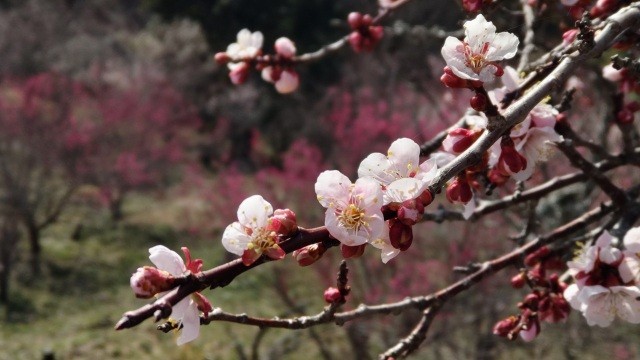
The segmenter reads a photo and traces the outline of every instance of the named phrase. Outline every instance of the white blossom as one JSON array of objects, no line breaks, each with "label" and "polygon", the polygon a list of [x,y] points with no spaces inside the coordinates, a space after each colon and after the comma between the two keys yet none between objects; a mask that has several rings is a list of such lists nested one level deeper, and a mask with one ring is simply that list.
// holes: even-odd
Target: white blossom
[{"label": "white blossom", "polygon": [[360,163],[358,170],[358,177],[371,177],[383,187],[383,205],[393,202],[400,203],[407,200],[415,199],[425,191],[437,173],[436,160],[427,160],[420,165],[419,161],[420,149],[419,145],[409,138],[402,138],[393,142],[388,150],[387,155],[380,153],[372,153]]},{"label": "white blossom", "polygon": [[261,32],[257,31],[253,33],[247,29],[241,29],[237,35],[237,42],[228,45],[226,53],[230,58],[238,60],[243,59],[248,59],[256,57],[260,53],[263,42],[263,36]]},{"label": "white blossom", "polygon": [[360,178],[354,184],[344,175],[335,169],[320,174],[315,185],[316,196],[321,205],[327,208],[325,215],[325,225],[332,236],[345,245],[356,246],[364,244],[381,236],[384,225],[383,215],[381,209],[383,197],[380,185],[371,178]]},{"label": "white blossom", "polygon": [[492,81],[500,70],[496,62],[512,58],[516,54],[519,42],[516,36],[507,32],[496,33],[496,29],[492,22],[487,22],[483,15],[479,14],[475,19],[465,23],[465,37],[463,41],[453,37],[447,38],[441,52],[444,59],[455,75],[463,79],[487,82]]}]

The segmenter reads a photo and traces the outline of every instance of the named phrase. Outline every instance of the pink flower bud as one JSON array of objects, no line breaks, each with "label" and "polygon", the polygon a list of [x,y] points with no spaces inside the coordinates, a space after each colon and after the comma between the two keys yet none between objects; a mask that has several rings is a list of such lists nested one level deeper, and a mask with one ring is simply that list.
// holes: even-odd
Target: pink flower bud
[{"label": "pink flower bud", "polygon": [[629,124],[633,123],[634,119],[634,113],[628,109],[626,108],[621,109],[616,115],[616,121],[621,124]]},{"label": "pink flower bud", "polygon": [[527,168],[527,159],[518,152],[515,148],[511,140],[510,144],[502,145],[502,150],[498,162],[498,168],[505,171],[505,175],[517,173]]},{"label": "pink flower bud", "polygon": [[243,83],[247,80],[249,73],[249,66],[247,62],[243,62],[239,63],[233,64],[228,64],[231,70],[229,73],[229,77],[231,81],[234,85],[239,85]]},{"label": "pink flower bud", "polygon": [[425,207],[432,203],[434,199],[432,194],[431,191],[427,190],[425,190],[418,198],[422,203],[424,207]]},{"label": "pink flower bud", "polygon": [[275,43],[275,47],[276,53],[286,58],[292,58],[296,52],[296,48],[294,43],[289,39],[285,37],[280,37],[282,38],[277,39]]},{"label": "pink flower bud", "polygon": [[336,303],[343,303],[345,300],[340,291],[340,290],[334,287],[330,287],[325,290],[324,295],[324,299],[327,303],[331,304]]},{"label": "pink flower bud", "polygon": [[349,258],[356,258],[362,256],[364,252],[366,245],[366,244],[361,245],[357,246],[350,246],[342,244],[340,245],[342,257],[346,259]]},{"label": "pink flower bud", "polygon": [[447,187],[446,191],[446,195],[447,199],[451,202],[460,202],[466,204],[472,199],[473,195],[471,188],[469,184],[466,180],[459,176],[450,183]]},{"label": "pink flower bud", "polygon": [[447,136],[443,141],[442,145],[444,150],[449,153],[458,154],[466,150],[470,146],[471,146],[476,139],[476,132],[468,129],[462,128],[457,128],[452,130],[451,130]]},{"label": "pink flower bud", "polygon": [[519,318],[515,316],[511,316],[507,318],[500,321],[494,325],[493,330],[493,334],[503,337],[505,337],[512,340],[514,336],[512,333],[517,327],[519,323]]},{"label": "pink flower bud", "polygon": [[444,66],[444,73],[439,80],[446,86],[450,88],[467,88],[469,85],[467,81],[455,75],[449,66]]},{"label": "pink flower bud", "polygon": [[500,77],[504,75],[504,69],[498,64],[494,64],[494,66],[496,69],[494,73],[494,74],[496,77]]},{"label": "pink flower bud", "polygon": [[161,292],[168,291],[174,287],[175,277],[166,271],[160,270],[154,267],[145,266],[137,269],[136,273],[133,273],[130,279],[130,285],[136,297],[145,299],[150,298]]},{"label": "pink flower bud", "polygon": [[470,100],[470,105],[474,110],[479,111],[484,111],[485,108],[487,103],[487,99],[485,95],[480,93],[476,93]]},{"label": "pink flower bud", "polygon": [[535,265],[541,262],[541,260],[547,257],[551,252],[551,251],[548,246],[543,246],[525,257],[524,262],[525,265],[530,267]]},{"label": "pink flower bud", "polygon": [[510,282],[512,286],[513,287],[517,289],[524,287],[526,283],[526,277],[525,273],[522,272],[518,274],[511,278]]},{"label": "pink flower bud", "polygon": [[390,242],[393,247],[402,251],[408,250],[412,243],[413,239],[412,227],[404,223],[398,219],[390,219],[389,222],[389,236]]},{"label": "pink flower bud", "polygon": [[273,215],[269,220],[267,227],[267,229],[273,231],[277,234],[286,237],[290,236],[296,233],[298,229],[295,213],[289,209],[276,209],[273,214]]},{"label": "pink flower bud", "polygon": [[462,0],[462,5],[464,10],[468,12],[476,12],[480,11],[483,3],[483,0]]},{"label": "pink flower bud", "polygon": [[231,59],[226,52],[219,52],[215,54],[214,59],[218,64],[223,65],[227,64]]},{"label": "pink flower bud", "polygon": [[321,243],[316,243],[318,244],[313,244],[294,251],[292,255],[300,267],[301,266],[307,266],[312,264],[322,257],[326,249]]},{"label": "pink flower bud", "polygon": [[350,33],[348,39],[349,43],[354,51],[357,53],[363,51],[363,37],[360,32],[356,31]]},{"label": "pink flower bud", "polygon": [[347,20],[351,28],[351,29],[356,30],[362,25],[362,16],[363,15],[358,12],[350,12],[348,16]]}]

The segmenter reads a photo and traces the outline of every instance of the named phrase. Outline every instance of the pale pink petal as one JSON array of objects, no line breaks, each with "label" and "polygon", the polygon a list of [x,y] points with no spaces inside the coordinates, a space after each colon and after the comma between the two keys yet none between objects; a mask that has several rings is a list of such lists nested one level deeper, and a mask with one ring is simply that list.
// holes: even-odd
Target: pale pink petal
[{"label": "pale pink petal", "polygon": [[506,32],[497,33],[491,42],[491,46],[487,54],[486,59],[488,61],[500,61],[504,59],[509,59],[515,56],[517,52],[519,43],[518,37],[513,34]]},{"label": "pale pink petal", "polygon": [[255,229],[263,227],[267,225],[267,221],[270,215],[273,214],[273,206],[260,195],[253,195],[242,202],[239,207],[237,213],[239,223],[244,226],[251,229]]},{"label": "pale pink petal", "polygon": [[271,66],[266,66],[261,72],[261,76],[263,80],[270,83],[274,83],[272,76],[273,72],[273,67]]},{"label": "pale pink petal", "polygon": [[504,73],[501,80],[506,88],[506,91],[512,91],[517,90],[521,81],[522,81],[516,69],[510,66],[506,66],[504,69]]},{"label": "pale pink petal", "polygon": [[387,231],[383,231],[381,235],[370,242],[371,245],[381,250],[381,258],[382,262],[386,264],[389,261],[395,257],[400,253],[400,250],[393,247],[390,242],[388,232],[388,227],[386,225]]},{"label": "pale pink petal", "polygon": [[358,177],[372,177],[383,185],[387,185],[396,179],[394,175],[390,173],[389,168],[390,163],[386,155],[379,153],[372,153],[365,158],[360,164],[358,170]]},{"label": "pale pink petal", "polygon": [[407,177],[410,173],[414,173],[418,170],[420,149],[419,145],[413,140],[406,138],[402,138],[394,141],[388,149],[388,158],[394,168],[398,173],[400,177]]},{"label": "pale pink petal", "polygon": [[626,249],[632,252],[636,253],[640,253],[640,227],[636,227],[629,230],[624,237],[623,241]]},{"label": "pale pink petal", "polygon": [[446,63],[457,76],[463,79],[477,80],[478,79],[477,75],[466,65],[463,50],[464,47],[462,42],[458,39],[454,37],[448,37],[445,41],[443,48],[441,49],[441,53]]},{"label": "pale pink petal", "polygon": [[359,178],[354,185],[351,196],[355,199],[358,199],[357,204],[359,208],[364,209],[366,213],[379,213],[383,203],[383,193],[378,183],[371,178],[366,177],[364,178]]},{"label": "pale pink petal", "polygon": [[285,37],[280,37],[282,38],[277,39],[275,43],[275,49],[278,54],[286,58],[290,58],[294,56],[296,52],[296,48],[294,43],[289,39]]},{"label": "pale pink petal", "polygon": [[491,43],[495,36],[496,27],[492,23],[487,21],[481,13],[473,20],[465,22],[464,26],[465,30],[465,40],[470,46],[474,53],[480,53],[485,43]]},{"label": "pale pink petal", "polygon": [[602,73],[604,78],[612,82],[617,82],[622,80],[623,79],[623,75],[622,70],[616,70],[611,63],[603,68]]},{"label": "pale pink petal", "polygon": [[172,275],[177,276],[182,275],[186,271],[186,267],[182,258],[175,252],[162,245],[158,245],[149,249],[150,254],[149,258],[154,264],[158,269],[163,270],[168,272]]},{"label": "pale pink petal", "polygon": [[247,246],[252,240],[250,236],[246,234],[242,225],[238,222],[235,222],[227,226],[222,236],[222,243],[224,248],[228,251],[241,257],[243,253]]},{"label": "pale pink petal", "polygon": [[635,324],[640,323],[640,301],[636,300],[640,297],[640,289],[635,286],[615,286],[610,288],[616,299],[616,314],[623,320]]},{"label": "pale pink petal", "polygon": [[571,284],[564,290],[563,295],[563,296],[572,307],[573,308],[580,311],[582,310],[583,304],[581,301],[579,301],[578,295],[580,290],[577,284]]},{"label": "pale pink petal", "polygon": [[413,178],[403,178],[393,182],[389,185],[384,193],[384,204],[386,205],[392,202],[400,203],[407,200],[415,199],[425,191],[428,186],[428,182]]},{"label": "pale pink petal", "polygon": [[336,208],[336,206],[346,205],[346,199],[348,199],[350,195],[351,181],[342,173],[336,170],[328,170],[330,171],[325,171],[320,174],[315,184],[315,190],[318,200],[322,206],[329,208]]},{"label": "pale pink petal", "polygon": [[275,83],[275,87],[278,92],[282,94],[286,94],[290,93],[294,91],[298,88],[299,84],[299,77],[296,71],[284,70],[281,74],[279,79]]},{"label": "pale pink petal", "polygon": [[609,326],[615,318],[616,313],[615,300],[609,289],[599,285],[594,286],[585,286],[580,292],[579,298],[585,305],[583,312],[588,324],[591,326],[596,325],[603,327]]},{"label": "pale pink petal", "polygon": [[619,266],[618,271],[621,278],[625,283],[633,282],[637,285],[640,284],[640,258],[636,257],[636,253],[628,252],[625,252],[625,256]]},{"label": "pale pink petal", "polygon": [[189,299],[189,303],[187,307],[184,312],[181,322],[183,327],[180,331],[180,334],[177,340],[177,344],[179,346],[194,340],[199,336],[200,325],[199,312],[197,306],[193,300]]}]

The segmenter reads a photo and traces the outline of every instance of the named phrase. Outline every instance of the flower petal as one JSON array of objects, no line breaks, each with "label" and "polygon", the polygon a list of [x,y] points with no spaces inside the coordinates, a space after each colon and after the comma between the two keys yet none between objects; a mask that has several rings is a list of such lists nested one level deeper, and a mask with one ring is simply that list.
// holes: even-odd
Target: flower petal
[{"label": "flower petal", "polygon": [[242,225],[238,222],[235,222],[226,227],[222,237],[222,244],[225,249],[230,252],[239,256],[243,256],[242,255],[247,246],[252,240],[250,236],[246,234]]},{"label": "flower petal", "polygon": [[182,326],[177,342],[179,346],[194,340],[199,336],[200,325],[199,312],[196,304],[193,300],[189,299],[188,305],[184,312],[184,315],[181,320]]},{"label": "flower petal", "polygon": [[158,245],[149,249],[150,254],[149,258],[154,264],[158,269],[163,270],[168,272],[172,275],[177,276],[182,275],[186,271],[186,267],[182,258],[175,252],[162,245]]},{"label": "flower petal", "polygon": [[623,242],[627,250],[636,253],[640,253],[640,227],[636,227],[629,230],[624,237]]},{"label": "flower petal", "polygon": [[240,224],[251,229],[255,229],[263,227],[267,225],[268,218],[273,212],[273,206],[260,195],[253,195],[242,202],[239,207],[237,214]]},{"label": "flower petal", "polygon": [[322,206],[329,208],[335,208],[338,202],[344,203],[344,199],[348,199],[350,194],[351,182],[344,174],[336,170],[331,170],[329,171],[325,171],[319,175],[315,185],[315,189],[318,200]]},{"label": "flower petal", "polygon": [[519,43],[518,37],[513,34],[506,32],[497,33],[491,42],[491,46],[487,54],[486,59],[488,61],[499,61],[505,59],[509,59],[515,56],[517,52]]}]

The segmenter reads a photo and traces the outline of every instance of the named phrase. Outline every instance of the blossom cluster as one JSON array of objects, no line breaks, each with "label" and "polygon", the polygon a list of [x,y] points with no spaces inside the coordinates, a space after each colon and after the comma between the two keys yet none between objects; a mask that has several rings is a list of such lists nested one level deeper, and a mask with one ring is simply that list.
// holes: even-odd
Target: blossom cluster
[{"label": "blossom cluster", "polygon": [[251,65],[255,62],[255,68],[261,72],[263,80],[274,84],[275,89],[280,93],[287,94],[296,90],[299,84],[299,74],[294,70],[296,50],[295,44],[289,39],[285,37],[278,38],[274,43],[275,54],[271,55],[262,55],[263,35],[260,31],[252,32],[247,29],[242,29],[237,35],[237,41],[228,46],[226,52],[217,53],[215,57],[216,61],[221,64],[227,64],[229,71],[229,77],[232,83],[236,85],[244,83],[247,79],[251,69]]},{"label": "blossom cluster", "polygon": [[606,230],[593,245],[585,246],[575,259],[567,263],[569,270],[576,282],[567,287],[563,295],[573,308],[581,312],[589,325],[596,325],[606,327],[612,324],[616,317],[631,323],[640,323],[640,272],[640,226],[628,231],[623,240],[624,250],[619,249],[613,245],[613,238]]}]

